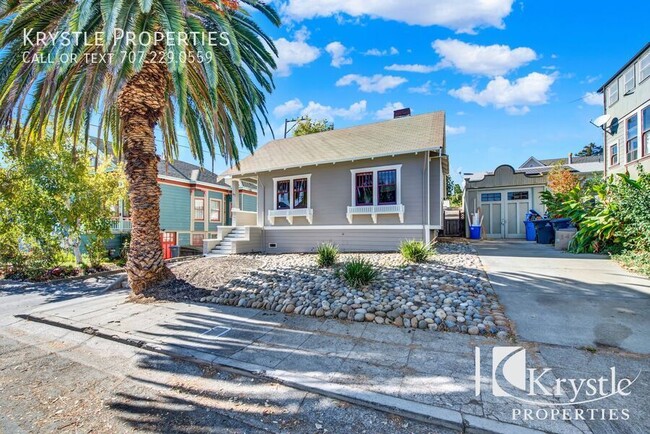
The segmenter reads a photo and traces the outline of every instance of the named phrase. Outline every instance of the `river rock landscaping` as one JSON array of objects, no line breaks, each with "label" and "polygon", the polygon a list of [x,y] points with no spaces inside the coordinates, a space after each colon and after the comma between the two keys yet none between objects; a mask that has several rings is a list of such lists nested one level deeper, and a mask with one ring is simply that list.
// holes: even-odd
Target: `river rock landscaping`
[{"label": "river rock landscaping", "polygon": [[[504,338],[510,334],[510,325],[482,268],[478,256],[470,245],[463,243],[437,243],[436,248],[437,254],[425,263],[407,264],[400,254],[340,254],[337,266],[330,268],[319,268],[316,264],[316,256],[311,254],[253,255],[219,258],[206,258],[176,265],[173,270],[177,277],[173,292],[186,298],[190,288],[197,290],[189,297],[201,302],[270,310],[284,313],[362,322],[369,322],[417,329],[453,331],[474,335],[489,334]],[[347,260],[360,256],[371,262],[379,272],[374,282],[363,288],[351,288],[341,276],[342,265]]]}]

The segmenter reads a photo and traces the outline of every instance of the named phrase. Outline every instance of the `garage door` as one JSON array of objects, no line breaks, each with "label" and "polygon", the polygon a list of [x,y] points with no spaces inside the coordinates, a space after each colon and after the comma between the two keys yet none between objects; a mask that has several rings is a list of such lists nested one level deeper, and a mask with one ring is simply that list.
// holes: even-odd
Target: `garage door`
[{"label": "garage door", "polygon": [[480,196],[483,215],[483,227],[488,238],[525,238],[525,228],[523,222],[525,215],[531,207],[531,194],[529,190],[504,190],[500,191],[494,191],[482,192]]}]

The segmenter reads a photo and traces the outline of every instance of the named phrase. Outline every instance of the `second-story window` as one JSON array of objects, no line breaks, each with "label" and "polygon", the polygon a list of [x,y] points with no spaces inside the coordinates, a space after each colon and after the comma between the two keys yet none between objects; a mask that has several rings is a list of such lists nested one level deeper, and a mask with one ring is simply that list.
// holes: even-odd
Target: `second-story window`
[{"label": "second-story window", "polygon": [[640,68],[639,77],[640,77],[639,81],[642,81],[649,77],[650,77],[650,53],[647,53],[646,55],[642,57],[639,63],[639,70]]},{"label": "second-story window", "polygon": [[636,114],[626,120],[626,160],[628,163],[638,159],[638,122]]},{"label": "second-story window", "polygon": [[607,98],[608,106],[610,106],[617,102],[619,98],[619,87],[618,80],[614,80],[607,89],[608,89]]},{"label": "second-story window", "polygon": [[628,69],[629,70],[625,72],[623,80],[624,84],[624,92],[626,95],[632,92],[634,89],[636,85],[635,74],[635,69],[634,64],[632,67]]}]

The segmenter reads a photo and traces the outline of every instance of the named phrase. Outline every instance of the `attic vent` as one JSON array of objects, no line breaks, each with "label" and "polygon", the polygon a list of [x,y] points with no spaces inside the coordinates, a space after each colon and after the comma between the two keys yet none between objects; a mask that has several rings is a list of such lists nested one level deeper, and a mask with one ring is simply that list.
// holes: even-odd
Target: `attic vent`
[{"label": "attic vent", "polygon": [[394,119],[395,119],[412,116],[411,115],[411,109],[409,108],[405,108],[403,109],[395,110],[394,113]]}]

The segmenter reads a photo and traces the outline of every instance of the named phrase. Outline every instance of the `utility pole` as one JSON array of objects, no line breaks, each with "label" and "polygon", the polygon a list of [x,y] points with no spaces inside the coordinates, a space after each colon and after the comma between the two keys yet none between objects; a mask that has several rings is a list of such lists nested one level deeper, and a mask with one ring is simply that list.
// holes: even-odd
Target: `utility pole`
[{"label": "utility pole", "polygon": [[[290,132],[297,126],[299,122],[304,121],[308,119],[308,117],[304,116],[303,116],[299,118],[289,119],[285,119],[284,130],[284,138],[287,138],[289,132]],[[290,123],[294,123],[293,124],[290,128],[288,127]]]}]

